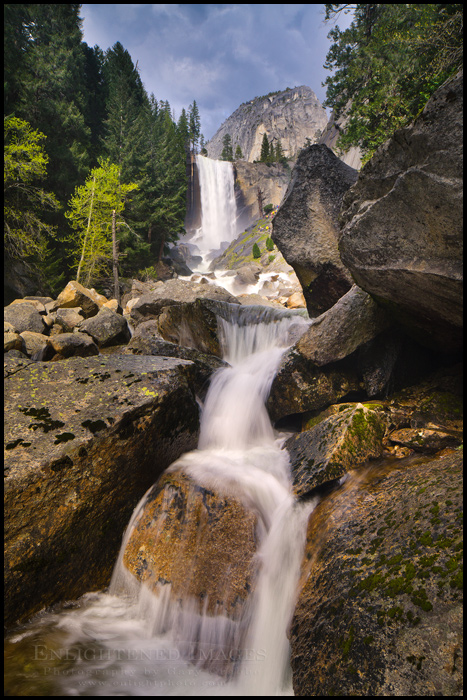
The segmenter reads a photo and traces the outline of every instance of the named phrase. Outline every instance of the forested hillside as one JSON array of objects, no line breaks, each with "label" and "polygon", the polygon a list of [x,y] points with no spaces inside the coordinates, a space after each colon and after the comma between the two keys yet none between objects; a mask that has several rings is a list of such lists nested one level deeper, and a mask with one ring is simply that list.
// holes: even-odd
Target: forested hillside
[{"label": "forested hillside", "polygon": [[96,46],[91,48],[82,40],[80,4],[9,4],[4,6],[4,24],[5,236],[7,260],[19,260],[40,276],[43,292],[57,293],[70,277],[77,277],[78,272],[88,284],[97,284],[100,277],[112,273],[112,213],[114,209],[120,275],[134,275],[159,259],[165,243],[175,240],[183,230],[186,201],[186,153],[200,138],[199,112],[195,102],[176,119],[168,102],[147,94],[131,56],[119,42],[106,51]]}]

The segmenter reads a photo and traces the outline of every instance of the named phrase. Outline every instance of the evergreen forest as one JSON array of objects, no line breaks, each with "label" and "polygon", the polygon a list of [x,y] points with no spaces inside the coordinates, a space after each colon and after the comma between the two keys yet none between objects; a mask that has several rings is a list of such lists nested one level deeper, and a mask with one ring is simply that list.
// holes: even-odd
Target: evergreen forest
[{"label": "evergreen forest", "polygon": [[186,167],[188,153],[198,149],[201,136],[199,111],[195,101],[176,119],[169,103],[147,94],[131,56],[119,42],[106,51],[96,46],[91,48],[83,40],[79,4],[6,4],[4,8],[4,127],[5,159],[4,176],[6,265],[17,262],[30,273],[37,276],[39,286],[46,293],[56,295],[71,278],[93,286],[112,274],[112,223],[116,229],[119,273],[123,276],[134,276],[161,259],[165,244],[176,241],[184,229],[187,184]]}]

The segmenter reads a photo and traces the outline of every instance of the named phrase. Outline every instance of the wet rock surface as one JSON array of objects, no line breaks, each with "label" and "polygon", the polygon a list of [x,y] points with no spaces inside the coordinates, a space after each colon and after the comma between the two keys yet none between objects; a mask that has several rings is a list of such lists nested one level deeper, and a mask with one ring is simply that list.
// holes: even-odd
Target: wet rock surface
[{"label": "wet rock surface", "polygon": [[299,497],[303,497],[318,486],[340,478],[357,466],[362,466],[370,459],[381,456],[383,449],[383,438],[386,431],[385,415],[362,404],[333,406],[334,412],[324,419],[316,418],[316,425],[288,439],[284,446],[290,457],[294,493]]},{"label": "wet rock surface", "polygon": [[123,563],[135,577],[154,589],[161,585],[170,584],[173,599],[194,600],[194,607],[199,614],[205,607],[209,614],[225,615],[232,620],[239,619],[252,586],[255,569],[253,559],[256,549],[256,516],[234,498],[220,495],[213,491],[199,485],[181,469],[171,468],[151,489],[125,550]]}]

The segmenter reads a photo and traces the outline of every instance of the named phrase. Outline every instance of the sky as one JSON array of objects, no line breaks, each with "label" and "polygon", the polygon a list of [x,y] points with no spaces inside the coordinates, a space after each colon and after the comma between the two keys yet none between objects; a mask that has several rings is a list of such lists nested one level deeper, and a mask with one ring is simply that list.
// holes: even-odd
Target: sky
[{"label": "sky", "polygon": [[[327,36],[333,25],[324,25],[324,5],[306,4],[154,4],[82,4],[80,13],[83,20],[83,40],[90,46],[98,45],[104,51],[119,41],[132,57],[148,94],[153,93],[157,100],[168,100],[177,120],[183,108],[188,109],[195,99],[201,116],[201,131],[207,142],[225,120],[243,103],[255,97],[301,85],[307,85],[314,91],[321,103],[325,100],[325,89],[321,84],[330,73],[322,67],[331,44]],[[350,24],[351,15],[339,17],[338,24],[341,30]]]}]

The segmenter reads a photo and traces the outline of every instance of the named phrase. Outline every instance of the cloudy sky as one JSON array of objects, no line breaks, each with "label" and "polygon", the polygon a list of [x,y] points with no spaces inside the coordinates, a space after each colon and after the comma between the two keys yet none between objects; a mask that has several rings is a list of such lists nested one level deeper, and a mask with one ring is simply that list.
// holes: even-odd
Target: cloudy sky
[{"label": "cloudy sky", "polygon": [[[158,100],[168,100],[178,118],[183,107],[187,108],[195,99],[200,111],[202,132],[208,141],[222,123],[241,103],[270,92],[300,85],[309,85],[322,103],[325,98],[325,90],[321,85],[329,73],[322,67],[330,45],[327,35],[332,26],[324,24],[324,5],[306,4],[237,4],[230,5],[209,4],[82,4],[84,42],[91,46],[97,45],[104,51],[119,41],[130,54],[139,71],[148,94],[153,93]],[[338,24],[342,29],[350,23],[350,15],[339,19]]]}]

